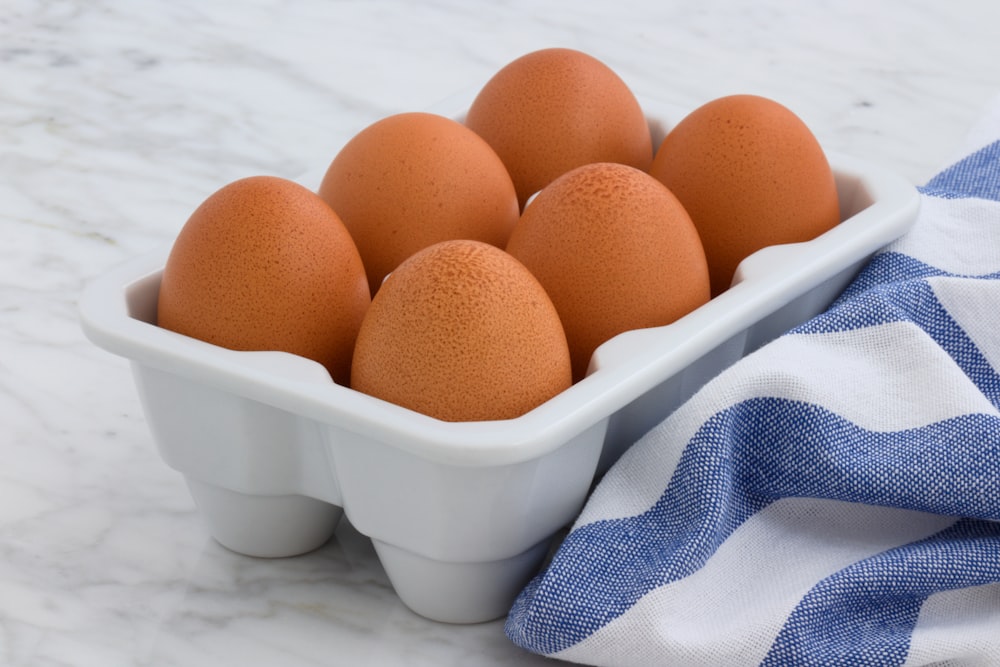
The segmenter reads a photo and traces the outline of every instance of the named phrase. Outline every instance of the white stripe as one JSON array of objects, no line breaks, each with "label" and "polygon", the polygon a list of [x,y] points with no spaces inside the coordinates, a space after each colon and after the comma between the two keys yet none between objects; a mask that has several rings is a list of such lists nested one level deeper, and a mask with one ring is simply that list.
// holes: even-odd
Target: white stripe
[{"label": "white stripe", "polygon": [[1000,327],[1000,280],[992,281],[942,277],[929,280],[937,298],[995,369],[1000,369]]},{"label": "white stripe", "polygon": [[925,196],[921,198],[921,207],[915,230],[889,246],[890,250],[900,252],[946,272],[961,275],[984,275],[1000,271],[1000,225],[996,224],[1000,216],[1000,202],[980,199],[951,200]]},{"label": "white stripe", "polygon": [[640,514],[657,501],[673,473],[685,445],[707,419],[719,411],[748,398],[767,396],[812,402],[838,414],[865,429],[880,431],[904,430],[971,412],[999,413],[954,362],[927,334],[911,323],[896,322],[863,329],[823,334],[786,335],[757,351],[718,376],[623,455],[598,486],[577,521],[577,525]]},{"label": "white stripe", "polygon": [[926,537],[950,525],[954,519],[910,511],[825,500],[797,498],[778,501],[752,517],[728,538],[701,569],[681,580],[651,591],[626,613],[580,643],[554,656],[599,665],[644,665],[663,664],[724,666],[758,664],[765,656],[795,606],[820,580],[862,559],[900,545]]},{"label": "white stripe", "polygon": [[910,650],[903,667],[913,667],[932,664],[938,667],[994,667],[1000,663],[1000,583],[933,594],[923,605],[911,638]]}]

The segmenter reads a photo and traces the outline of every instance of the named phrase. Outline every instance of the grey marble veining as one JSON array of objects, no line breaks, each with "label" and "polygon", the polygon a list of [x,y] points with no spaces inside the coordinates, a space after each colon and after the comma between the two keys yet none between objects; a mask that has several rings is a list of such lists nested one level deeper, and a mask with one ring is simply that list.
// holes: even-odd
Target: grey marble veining
[{"label": "grey marble veining", "polygon": [[1000,5],[970,0],[806,3],[772,0],[751,3],[601,2],[409,3],[252,0],[238,3],[11,0],[0,9],[0,467],[0,665],[527,665],[552,663],[518,650],[503,637],[502,621],[465,627],[432,623],[409,612],[396,598],[368,540],[344,523],[329,544],[306,556],[277,560],[250,559],[229,552],[209,539],[181,478],[159,459],[140,410],[127,363],[92,346],[81,334],[75,305],[84,281],[137,254],[170,242],[192,210],[210,193],[233,179],[262,172],[293,178],[322,169],[352,133],[392,112],[428,108],[458,91],[475,90],[506,62],[537,47],[568,46],[590,52],[612,66],[634,89],[688,108],[733,91],[771,95],[800,114],[828,148],[880,163],[920,184],[956,155],[985,102],[998,93]]}]

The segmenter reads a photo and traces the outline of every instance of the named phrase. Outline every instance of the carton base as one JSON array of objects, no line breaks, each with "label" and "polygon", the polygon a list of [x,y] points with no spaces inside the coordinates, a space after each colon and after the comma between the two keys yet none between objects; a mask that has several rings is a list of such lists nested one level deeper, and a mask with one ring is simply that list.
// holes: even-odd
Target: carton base
[{"label": "carton base", "polygon": [[373,540],[375,550],[397,594],[406,606],[419,615],[440,622],[463,624],[486,622],[506,616],[516,596],[536,571],[548,552],[551,540],[545,540],[524,552],[509,558],[486,562],[449,562],[433,560],[378,540]]},{"label": "carton base", "polygon": [[214,539],[230,550],[244,555],[267,558],[290,557],[310,552],[325,544],[332,536],[343,514],[342,508],[319,500],[300,495],[265,496],[239,493],[186,476],[187,485],[194,500]]}]

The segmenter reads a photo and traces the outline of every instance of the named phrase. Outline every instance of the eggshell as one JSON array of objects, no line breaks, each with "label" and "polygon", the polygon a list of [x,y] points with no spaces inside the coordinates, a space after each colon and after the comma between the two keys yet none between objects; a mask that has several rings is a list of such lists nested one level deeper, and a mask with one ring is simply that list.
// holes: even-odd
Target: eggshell
[{"label": "eggshell", "polygon": [[415,112],[394,115],[373,123],[352,138],[333,159],[321,183],[319,194],[339,214],[355,241],[364,262],[373,294],[386,275],[410,255],[436,242],[459,238],[478,240],[503,248],[519,213],[514,186],[501,160],[485,141],[458,121],[434,114]]},{"label": "eggshell", "polygon": [[692,221],[675,196],[658,181],[638,169],[614,163],[596,163],[576,168],[552,182],[529,203],[508,241],[507,251],[522,262],[538,279],[554,303],[564,327],[571,353],[575,381],[585,376],[593,351],[602,343],[622,331],[668,324],[706,302],[709,297],[709,276],[704,250]]},{"label": "eggshell", "polygon": [[158,326],[234,350],[279,350],[307,357],[324,365],[337,383],[348,384],[354,342],[362,319],[371,299],[361,259],[349,233],[332,209],[313,192],[291,181],[271,176],[255,176],[232,182],[211,195],[197,208],[178,234],[163,270],[157,309]]},{"label": "eggshell", "polygon": [[658,150],[649,173],[669,187],[687,209],[702,238],[710,267],[713,295],[729,288],[738,263],[755,251],[769,245],[807,241],[832,228],[841,220],[834,176],[825,155],[813,133],[797,115],[774,100],[752,95],[734,95],[715,99],[689,113],[668,133]]},{"label": "eggshell", "polygon": [[458,240],[437,243],[410,257],[391,274],[373,300],[359,333],[353,361],[351,385],[353,389],[445,421],[501,420],[520,416],[571,385],[569,349],[557,312],[540,284],[523,265],[499,248],[478,241]]},{"label": "eggshell", "polygon": [[593,162],[616,162],[647,170],[653,157],[653,147],[648,123],[637,99],[623,80],[604,63],[586,53],[564,48],[549,48],[526,54],[503,67],[482,88],[468,110],[465,123],[488,142],[498,153],[510,172],[522,207],[530,196],[559,176],[576,167]]}]

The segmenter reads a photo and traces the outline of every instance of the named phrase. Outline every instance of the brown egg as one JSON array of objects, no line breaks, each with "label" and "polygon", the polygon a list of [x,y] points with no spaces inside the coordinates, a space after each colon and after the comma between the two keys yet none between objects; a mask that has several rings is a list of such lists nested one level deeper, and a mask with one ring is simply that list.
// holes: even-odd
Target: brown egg
[{"label": "brown egg", "polygon": [[234,350],[279,350],[303,356],[323,364],[336,382],[347,385],[355,337],[371,298],[360,257],[350,236],[333,210],[311,191],[291,181],[271,176],[255,176],[236,181],[211,194],[194,212],[178,234],[163,270],[158,303],[158,326]]},{"label": "brown egg", "polygon": [[713,100],[688,114],[667,135],[658,150],[649,173],[671,189],[687,210],[701,235],[710,268],[713,296],[729,288],[739,261],[765,246],[810,240],[840,222],[839,205],[833,173],[819,143],[804,122],[787,108],[770,99],[751,95],[734,95]]},{"label": "brown egg", "polygon": [[571,49],[551,48],[528,53],[503,67],[483,87],[469,108],[465,123],[488,142],[498,153],[510,172],[522,207],[528,198],[557,177],[576,167],[592,162],[616,162],[647,170],[652,160],[653,148],[648,122],[636,98],[621,78],[605,64],[591,56]]},{"label": "brown egg", "polygon": [[564,327],[571,352],[575,381],[585,376],[593,351],[602,343],[622,331],[668,324],[706,302],[709,297],[709,274],[701,241],[689,216],[671,192],[645,172],[621,164],[597,163],[576,168],[552,182],[529,203],[508,242],[507,251],[520,261],[537,277],[554,303]]},{"label": "brown egg", "polygon": [[331,162],[318,193],[340,216],[356,243],[364,263],[372,293],[377,291],[385,276],[416,251],[440,241],[461,238],[479,240],[503,248],[519,213],[514,186],[500,159],[484,140],[457,121],[434,114],[415,112],[394,115],[374,123],[353,137]]},{"label": "brown egg", "polygon": [[391,273],[375,297],[359,332],[353,360],[351,387],[362,392],[445,421],[497,420],[518,417],[567,388],[571,382],[569,351],[560,321],[550,299],[529,271],[506,252],[488,244],[467,239],[437,243],[412,256]]}]

